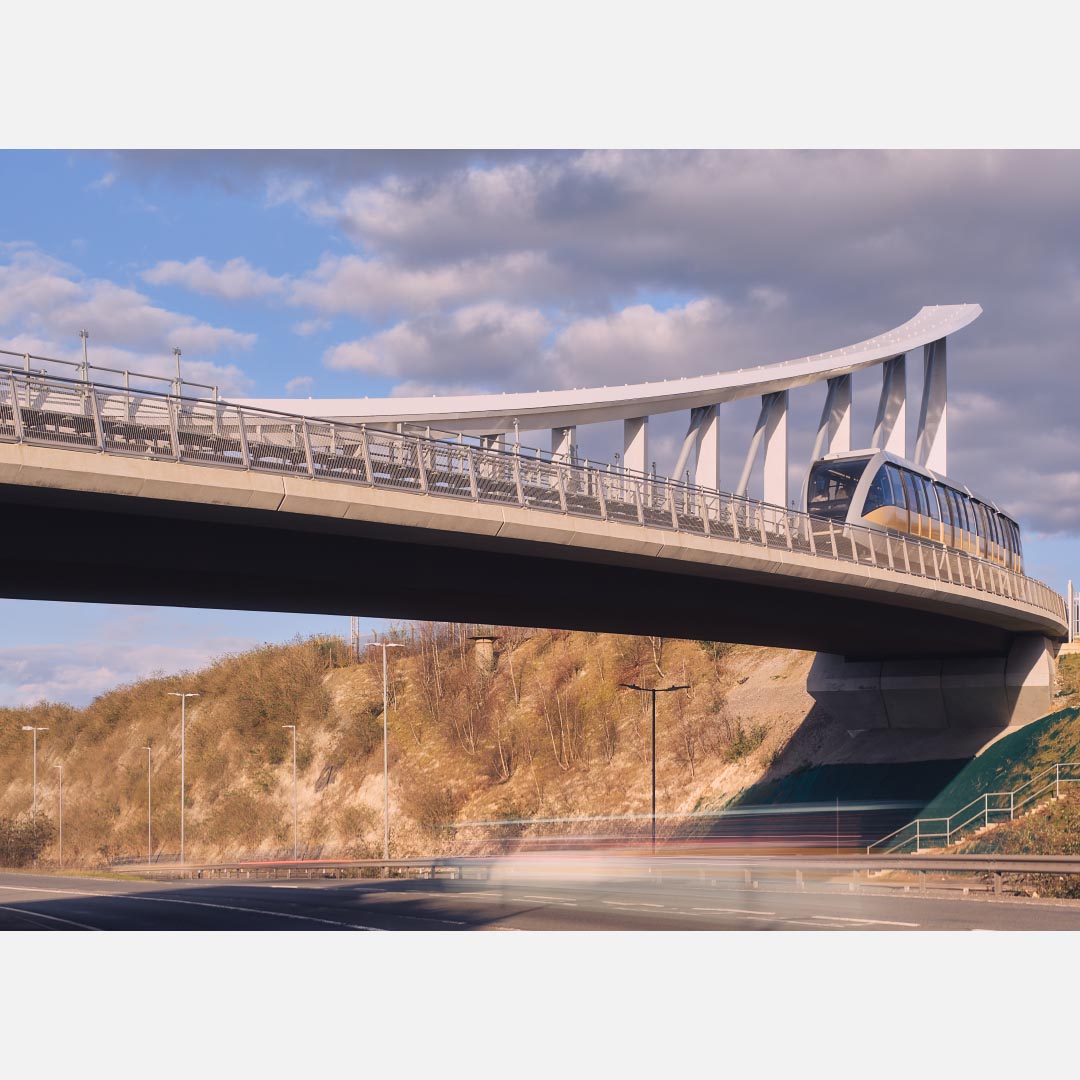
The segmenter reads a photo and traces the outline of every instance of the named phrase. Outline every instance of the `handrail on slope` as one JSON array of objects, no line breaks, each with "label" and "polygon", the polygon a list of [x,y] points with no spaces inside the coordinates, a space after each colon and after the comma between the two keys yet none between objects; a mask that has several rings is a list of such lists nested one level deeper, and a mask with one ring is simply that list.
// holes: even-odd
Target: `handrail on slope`
[{"label": "handrail on slope", "polygon": [[[1060,798],[1061,784],[1080,783],[1080,762],[1062,762],[1047,766],[1012,791],[984,793],[947,817],[917,818],[866,847],[869,855],[877,848],[881,854],[900,853],[913,844],[916,852],[927,850],[932,841],[944,840],[944,846],[949,846],[971,826],[978,822],[981,828],[991,824],[991,815],[1008,815],[1009,820],[1015,820],[1016,814],[1024,807],[1033,808],[1036,801],[1052,790],[1054,798]],[[1034,789],[1018,800],[1016,796],[1052,774],[1053,779]],[[954,825],[955,820],[978,806],[982,807]],[[1076,771],[1077,775],[1062,777],[1062,770]],[[882,846],[906,833],[903,837],[890,846]],[[998,805],[991,806],[991,800],[1001,800]],[[935,831],[924,826],[942,826]]]}]

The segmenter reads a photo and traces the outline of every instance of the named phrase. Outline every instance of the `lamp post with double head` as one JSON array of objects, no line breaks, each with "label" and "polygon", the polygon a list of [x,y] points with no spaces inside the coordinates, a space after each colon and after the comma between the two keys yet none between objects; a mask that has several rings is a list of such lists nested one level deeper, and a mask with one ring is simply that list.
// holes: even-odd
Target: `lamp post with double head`
[{"label": "lamp post with double head", "polygon": [[292,729],[293,755],[294,819],[294,853],[293,860],[297,860],[297,852],[298,848],[297,841],[297,767],[296,744],[296,724],[282,725],[283,729]]},{"label": "lamp post with double head", "polygon": [[181,766],[180,807],[181,811],[180,822],[180,865],[184,865],[185,858],[184,845],[185,775],[185,738],[186,716],[186,698],[201,696],[196,692],[169,692],[170,696],[179,696],[182,704],[181,727]]},{"label": "lamp post with double head", "polygon": [[651,694],[652,702],[652,724],[651,735],[652,749],[651,753],[652,765],[651,796],[651,847],[654,854],[656,849],[656,694],[688,689],[690,684],[675,685],[664,688],[646,688],[631,684],[619,683],[620,687]]},{"label": "lamp post with double head", "polygon": [[49,730],[47,727],[38,727],[30,725],[23,725],[21,729],[25,731],[29,731],[33,732],[33,748],[32,752],[33,758],[33,820],[36,826],[37,781],[36,778],[36,749],[37,733]]},{"label": "lamp post with double head", "polygon": [[151,801],[152,795],[151,788],[152,766],[152,748],[149,746],[144,746],[148,753],[148,861],[148,865],[152,862],[151,828]]},{"label": "lamp post with double head", "polygon": [[394,647],[405,647],[399,643],[385,642],[370,642],[367,647],[377,647],[382,649],[383,696],[384,701],[383,718],[384,766],[384,860],[389,861],[389,827],[388,804],[388,747],[387,724],[388,695],[387,690],[387,656],[386,649]]},{"label": "lamp post with double head", "polygon": [[53,767],[58,770],[59,780],[59,804],[58,808],[59,822],[59,867],[62,871],[63,865],[62,827],[63,821],[63,789],[62,772],[63,768],[62,764],[57,764]]}]

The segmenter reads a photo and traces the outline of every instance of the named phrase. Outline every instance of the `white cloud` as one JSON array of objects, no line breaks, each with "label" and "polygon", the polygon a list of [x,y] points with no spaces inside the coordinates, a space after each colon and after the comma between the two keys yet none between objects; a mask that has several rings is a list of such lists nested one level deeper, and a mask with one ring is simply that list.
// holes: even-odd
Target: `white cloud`
[{"label": "white cloud", "polygon": [[301,376],[289,380],[285,385],[286,392],[290,395],[298,395],[308,390],[312,387],[314,380],[312,376]]},{"label": "white cloud", "polygon": [[324,332],[332,328],[332,323],[329,319],[315,318],[314,319],[306,320],[293,324],[292,331],[299,336],[311,336],[315,334]]},{"label": "white cloud", "polygon": [[239,651],[255,643],[231,638],[212,638],[187,646],[123,642],[123,648],[114,640],[55,644],[0,647],[0,696],[5,704],[13,706],[33,704],[42,700],[64,702],[78,706],[85,705],[95,697],[122,684],[145,678],[159,672],[169,674],[201,668],[224,653]]},{"label": "white cloud", "polygon": [[607,316],[580,319],[567,326],[557,337],[551,355],[557,382],[568,385],[590,385],[596,382],[630,382],[720,370],[724,365],[723,344],[731,309],[715,299],[697,299],[681,307],[660,311],[647,304],[630,306]]},{"label": "white cloud", "polygon": [[534,302],[566,290],[566,276],[541,252],[522,251],[496,257],[414,267],[357,256],[324,256],[317,268],[292,284],[289,299],[292,304],[313,307],[328,313],[381,314],[400,312],[417,315],[472,302],[528,298]]},{"label": "white cloud", "polygon": [[325,365],[335,370],[354,370],[395,378],[419,379],[437,382],[474,379],[497,384],[513,381],[534,365],[541,345],[552,329],[545,316],[538,310],[511,307],[497,302],[464,307],[446,316],[427,316],[395,325],[389,329],[363,339],[334,346],[324,354]]},{"label": "white cloud", "polygon": [[209,295],[232,301],[263,298],[284,292],[288,278],[273,276],[251,265],[245,258],[239,257],[228,260],[219,268],[214,267],[201,255],[185,263],[164,260],[140,275],[145,282],[157,285],[177,285],[203,295]]},{"label": "white cloud", "polygon": [[222,364],[210,359],[223,351],[248,350],[254,345],[257,335],[207,324],[193,317],[154,305],[147,297],[137,291],[108,280],[84,277],[75,267],[46,255],[32,247],[7,248],[8,260],[0,263],[0,332],[7,347],[62,359],[82,359],[76,331],[89,329],[92,363],[155,374],[173,373],[172,347],[184,349],[184,377],[217,384],[228,390],[244,390],[250,382],[234,364]]}]

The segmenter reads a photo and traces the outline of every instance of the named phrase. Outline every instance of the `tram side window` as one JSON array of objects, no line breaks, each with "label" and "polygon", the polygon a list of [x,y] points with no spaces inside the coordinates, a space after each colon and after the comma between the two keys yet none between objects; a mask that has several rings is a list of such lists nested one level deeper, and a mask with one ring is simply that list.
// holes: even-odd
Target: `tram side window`
[{"label": "tram side window", "polygon": [[877,472],[868,488],[863,510],[863,515],[889,505],[891,493],[885,468],[881,467]]},{"label": "tram side window", "polygon": [[985,509],[981,503],[973,502],[973,507],[975,511],[975,515],[978,535],[985,545],[989,538]]},{"label": "tram side window", "polygon": [[960,527],[965,532],[972,532],[976,531],[971,527],[971,503],[967,496],[961,491],[954,491],[953,496],[956,500],[956,509],[960,516]]},{"label": "tram side window", "polygon": [[954,522],[952,511],[952,507],[948,489],[941,485],[934,483],[935,491],[938,497],[942,520],[946,526],[951,526]]},{"label": "tram side window", "polygon": [[[921,485],[917,483],[915,475],[904,469],[902,473],[904,487],[907,495],[908,507],[912,514],[926,516],[927,512],[925,497]],[[912,526],[914,530],[914,522]]]},{"label": "tram side window", "polygon": [[990,523],[991,531],[991,538],[995,546],[1001,548],[1002,544],[997,512],[987,507],[987,512]]},{"label": "tram side window", "polygon": [[892,492],[892,504],[903,510],[907,508],[908,503],[902,478],[902,471],[895,465],[888,462],[885,466]]},{"label": "tram side window", "polygon": [[967,528],[972,537],[976,536],[978,532],[978,526],[974,503],[966,494],[962,499],[967,519]]},{"label": "tram side window", "polygon": [[[953,489],[949,489],[948,493],[951,506],[954,528],[957,532],[962,531],[966,531],[967,527],[966,517],[963,505],[963,496]],[[954,542],[959,543],[961,538],[957,534],[954,538]]]},{"label": "tram side window", "polygon": [[928,515],[933,521],[941,521],[941,514],[934,483],[925,479],[919,477],[924,489],[928,507]]}]

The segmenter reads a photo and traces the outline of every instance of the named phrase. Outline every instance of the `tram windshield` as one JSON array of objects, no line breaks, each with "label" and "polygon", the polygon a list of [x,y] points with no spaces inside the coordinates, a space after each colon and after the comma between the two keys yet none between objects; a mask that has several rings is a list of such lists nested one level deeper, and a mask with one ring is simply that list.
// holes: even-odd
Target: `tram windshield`
[{"label": "tram windshield", "polygon": [[808,513],[840,522],[846,519],[851,502],[860,479],[868,463],[869,458],[817,462],[809,475],[807,506]]}]

